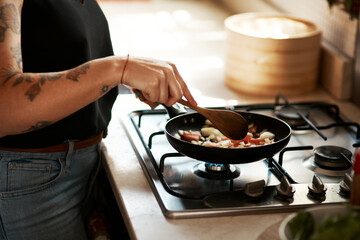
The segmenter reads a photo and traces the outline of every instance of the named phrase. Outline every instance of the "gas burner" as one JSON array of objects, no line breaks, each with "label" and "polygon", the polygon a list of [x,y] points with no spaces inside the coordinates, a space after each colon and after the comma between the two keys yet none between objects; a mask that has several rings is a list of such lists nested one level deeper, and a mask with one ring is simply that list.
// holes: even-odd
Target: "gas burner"
[{"label": "gas burner", "polygon": [[344,148],[335,146],[322,146],[314,149],[315,162],[319,165],[325,167],[325,168],[342,169],[346,169],[350,167],[351,167],[351,163],[348,162],[352,160],[350,160],[352,156],[352,153],[348,150]]},{"label": "gas burner", "polygon": [[200,163],[195,165],[193,169],[195,174],[201,177],[209,179],[225,179],[223,180],[233,179],[237,178],[240,174],[240,170],[236,167],[233,165],[224,164],[208,163]]},{"label": "gas burner", "polygon": [[332,146],[321,146],[314,149],[314,155],[309,158],[305,159],[304,164],[307,168],[314,171],[314,172],[329,176],[342,176],[347,173],[351,170],[351,159],[352,153],[348,150],[344,148],[336,146]]},{"label": "gas burner", "polygon": [[288,106],[286,105],[284,106],[283,106],[277,110],[275,110],[275,115],[279,118],[286,122],[291,126],[303,126],[307,124],[306,121],[297,114],[297,111],[304,115],[307,119],[309,115],[309,109],[297,109],[292,106]]},{"label": "gas burner", "polygon": [[205,168],[207,171],[214,172],[218,172],[216,173],[223,172],[227,172],[228,168],[229,167],[225,164],[209,163],[205,163]]}]

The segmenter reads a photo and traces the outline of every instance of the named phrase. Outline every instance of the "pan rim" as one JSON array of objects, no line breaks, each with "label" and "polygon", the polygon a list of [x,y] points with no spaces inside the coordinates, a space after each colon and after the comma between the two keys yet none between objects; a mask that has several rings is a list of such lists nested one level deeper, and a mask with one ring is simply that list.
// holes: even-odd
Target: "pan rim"
[{"label": "pan rim", "polygon": [[282,120],[275,117],[262,114],[254,113],[243,111],[236,111],[234,112],[256,115],[274,120],[280,122],[286,126],[288,130],[288,132],[286,136],[272,143],[264,145],[259,145],[250,147],[242,148],[223,148],[207,146],[193,144],[193,143],[177,138],[171,134],[168,130],[168,128],[169,124],[179,118],[183,118],[185,115],[190,117],[193,115],[197,116],[202,114],[200,114],[196,112],[192,112],[186,113],[173,117],[166,122],[165,129],[166,135],[178,141],[180,141],[185,144],[189,144],[190,146],[194,146],[201,147],[205,149],[217,149],[232,150],[230,151],[237,150],[242,150],[256,148],[263,148],[269,146],[273,146],[273,145],[281,142],[286,141],[291,137],[291,128],[288,123]]}]

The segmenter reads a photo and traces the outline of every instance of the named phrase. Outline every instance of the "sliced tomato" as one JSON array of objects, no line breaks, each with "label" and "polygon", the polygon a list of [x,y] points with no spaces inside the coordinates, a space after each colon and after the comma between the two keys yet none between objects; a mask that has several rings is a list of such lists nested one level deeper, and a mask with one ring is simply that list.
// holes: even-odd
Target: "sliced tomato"
[{"label": "sliced tomato", "polygon": [[250,143],[258,145],[263,145],[265,143],[265,139],[259,138],[251,138],[249,141]]},{"label": "sliced tomato", "polygon": [[247,134],[243,139],[239,140],[234,140],[227,137],[222,137],[221,139],[222,141],[229,140],[233,143],[231,144],[238,145],[239,145],[241,141],[242,142],[249,142],[250,138],[251,140],[252,135],[249,133],[247,133]]},{"label": "sliced tomato", "polygon": [[200,133],[199,132],[195,132],[183,131],[183,140],[190,142],[193,141],[199,141],[201,138],[202,137]]},{"label": "sliced tomato", "polygon": [[249,142],[250,138],[251,140],[252,134],[248,132],[246,136],[242,139],[241,138],[240,142]]}]

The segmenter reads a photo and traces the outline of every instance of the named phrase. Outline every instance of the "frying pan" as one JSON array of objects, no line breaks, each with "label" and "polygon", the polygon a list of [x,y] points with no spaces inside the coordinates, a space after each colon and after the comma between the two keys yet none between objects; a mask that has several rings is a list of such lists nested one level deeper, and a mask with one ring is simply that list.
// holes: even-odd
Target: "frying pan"
[{"label": "frying pan", "polygon": [[179,130],[187,130],[200,131],[205,123],[205,118],[200,114],[195,112],[191,113],[180,113],[175,109],[171,107],[165,107],[171,119],[166,122],[165,131],[168,142],[179,152],[185,155],[198,160],[212,163],[229,164],[234,164],[249,163],[263,159],[267,157],[271,157],[283,149],[289,142],[291,134],[291,128],[287,123],[279,119],[269,116],[249,112],[237,111],[239,113],[247,120],[248,124],[252,123],[258,127],[258,133],[265,129],[275,134],[275,141],[271,144],[245,148],[223,148],[209,147],[193,144],[175,137]]}]

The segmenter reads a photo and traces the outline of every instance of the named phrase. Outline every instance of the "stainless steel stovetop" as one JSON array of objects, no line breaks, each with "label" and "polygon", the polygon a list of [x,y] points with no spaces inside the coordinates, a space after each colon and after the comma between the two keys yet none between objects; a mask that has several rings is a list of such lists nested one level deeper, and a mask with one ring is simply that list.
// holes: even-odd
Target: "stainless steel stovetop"
[{"label": "stainless steel stovetop", "polygon": [[[349,201],[349,188],[351,184],[351,162],[356,149],[359,145],[360,133],[360,128],[357,123],[349,122],[341,114],[337,106],[322,102],[300,102],[292,103],[280,95],[273,103],[236,106],[227,109],[243,111],[249,111],[279,117],[288,122],[292,129],[291,139],[287,147],[273,157],[246,164],[210,166],[206,163],[181,155],[169,144],[163,131],[168,117],[164,109],[133,111],[122,121],[138,158],[160,206],[165,216],[169,218],[184,218],[277,212],[293,211],[315,205],[342,203]],[[225,170],[217,173],[216,169]]]}]

